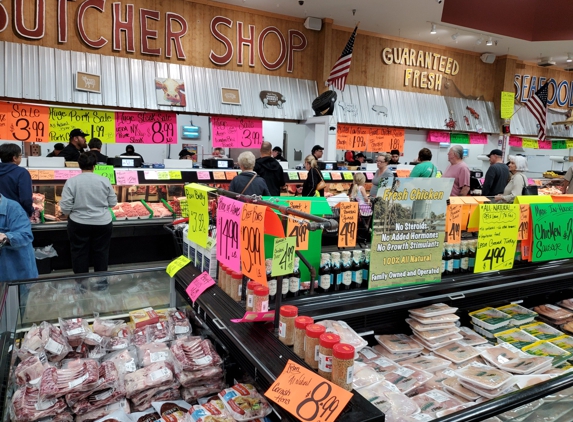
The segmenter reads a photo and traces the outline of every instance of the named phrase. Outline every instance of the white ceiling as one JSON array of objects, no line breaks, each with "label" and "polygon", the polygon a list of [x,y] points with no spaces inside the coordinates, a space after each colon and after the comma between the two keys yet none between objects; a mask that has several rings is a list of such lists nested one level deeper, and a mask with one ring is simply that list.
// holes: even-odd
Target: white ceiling
[{"label": "white ceiling", "polygon": [[[301,18],[312,17],[333,19],[335,25],[351,27],[360,22],[359,29],[385,35],[436,44],[458,49],[481,53],[487,52],[499,55],[513,55],[524,61],[536,63],[540,57],[551,57],[556,63],[556,68],[573,67],[573,63],[565,63],[568,53],[573,53],[573,41],[532,42],[473,30],[441,23],[443,3],[437,0],[286,0],[218,0],[222,3],[256,9]],[[437,23],[437,34],[430,35],[431,21]],[[486,41],[490,35],[493,39],[498,45],[486,46]],[[456,31],[459,35],[455,42],[451,37]],[[483,38],[482,44],[477,44],[478,38]],[[474,7],[479,7],[479,2],[474,2]]]}]

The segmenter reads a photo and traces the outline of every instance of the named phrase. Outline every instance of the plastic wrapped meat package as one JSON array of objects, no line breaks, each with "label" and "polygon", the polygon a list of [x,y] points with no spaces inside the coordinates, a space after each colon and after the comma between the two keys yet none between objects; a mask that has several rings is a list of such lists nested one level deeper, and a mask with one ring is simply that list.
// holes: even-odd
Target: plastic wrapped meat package
[{"label": "plastic wrapped meat package", "polygon": [[512,373],[526,375],[534,372],[542,368],[548,369],[551,365],[552,359],[548,357],[534,357],[517,349],[510,345],[504,344],[505,345],[485,349],[480,352],[482,357],[489,363],[501,369]]},{"label": "plastic wrapped meat package", "polygon": [[424,355],[418,357],[405,360],[399,363],[403,366],[408,366],[417,369],[432,373],[447,368],[451,363],[449,360],[443,359],[439,357],[431,355]]},{"label": "plastic wrapped meat package", "polygon": [[264,397],[250,384],[237,384],[232,387],[223,390],[219,393],[219,397],[223,402],[226,409],[235,420],[240,421],[246,421],[257,418],[263,418],[272,412],[272,409]]},{"label": "plastic wrapped meat package", "polygon": [[573,337],[566,335],[552,339],[547,341],[566,351],[570,353],[573,353]]},{"label": "plastic wrapped meat package", "polygon": [[184,420],[186,415],[191,407],[189,404],[184,401],[180,400],[173,400],[175,401],[153,402],[152,405],[156,412],[162,417],[164,421],[175,422],[179,422]]},{"label": "plastic wrapped meat package", "polygon": [[192,331],[192,328],[190,323],[184,312],[177,310],[173,310],[168,313],[168,317],[170,324],[169,326],[171,331],[171,338],[179,338],[191,335]]},{"label": "plastic wrapped meat package", "polygon": [[482,309],[471,312],[469,314],[471,318],[474,325],[484,328],[487,330],[494,330],[509,325],[512,320],[512,316],[508,315],[508,314],[491,307],[487,307]]},{"label": "plastic wrapped meat package", "polygon": [[173,340],[172,334],[172,330],[170,330],[168,321],[159,321],[159,322],[147,326],[147,337],[149,342],[167,342]]},{"label": "plastic wrapped meat package", "polygon": [[92,422],[108,415],[110,415],[120,411],[124,414],[129,414],[131,410],[128,400],[123,399],[115,403],[111,404],[104,407],[95,409],[86,413],[82,415],[76,415],[75,422]]},{"label": "plastic wrapped meat package", "polygon": [[164,384],[144,390],[131,397],[130,401],[132,406],[132,411],[141,411],[150,407],[152,402],[156,401],[175,400],[180,399],[180,383],[174,379],[170,383]]},{"label": "plastic wrapped meat package", "polygon": [[129,414],[129,417],[132,422],[154,422],[160,419],[160,415],[152,408],[150,408],[146,410],[141,412],[136,412]]},{"label": "plastic wrapped meat package", "polygon": [[152,342],[137,347],[138,351],[138,357],[141,364],[144,367],[150,366],[152,364],[158,362],[165,362],[172,363],[173,359],[171,353],[169,349],[165,343],[156,342]]},{"label": "plastic wrapped meat package", "polygon": [[458,377],[467,382],[480,388],[493,390],[494,389],[502,389],[511,386],[514,381],[513,375],[507,372],[490,366],[477,364],[473,364],[455,371]]},{"label": "plastic wrapped meat package", "polygon": [[573,313],[570,311],[554,305],[548,304],[544,304],[533,308],[533,311],[546,318],[554,324],[561,325],[573,320]]},{"label": "plastic wrapped meat package", "polygon": [[86,359],[75,359],[65,361],[65,364],[59,369],[52,366],[48,367],[43,373],[39,385],[39,397],[41,401],[45,401],[59,397],[73,391],[88,391],[96,386],[99,379],[99,365],[96,360]]},{"label": "plastic wrapped meat package", "polygon": [[406,335],[402,334],[393,334],[389,335],[375,335],[375,340],[389,352],[394,354],[411,353],[417,353],[421,352],[422,348],[419,344],[415,342]]},{"label": "plastic wrapped meat package", "polygon": [[539,374],[535,375],[519,375],[515,376],[516,385],[521,389],[532,386],[539,383],[544,382],[558,375],[555,374],[551,375],[552,374]]},{"label": "plastic wrapped meat package", "polygon": [[40,334],[44,350],[50,362],[60,362],[72,349],[64,335],[62,334],[60,329],[45,321],[40,324]]},{"label": "plastic wrapped meat package", "polygon": [[118,332],[116,336],[110,338],[106,346],[108,351],[116,351],[125,349],[131,346],[131,341],[132,333],[130,328],[125,324]]},{"label": "plastic wrapped meat package", "polygon": [[341,343],[344,343],[352,345],[356,351],[360,351],[363,348],[368,345],[367,341],[358,335],[346,322],[342,321],[326,320],[317,322],[317,324],[322,325],[326,327],[326,332],[332,332],[339,335],[341,338]]},{"label": "plastic wrapped meat package", "polygon": [[572,357],[572,354],[560,348],[554,344],[547,341],[540,341],[525,347],[522,350],[527,353],[534,356],[547,357],[553,358],[552,365],[557,366],[563,363]]},{"label": "plastic wrapped meat package", "polygon": [[[88,401],[80,405],[81,411],[74,409],[74,413],[79,414],[88,413],[90,405],[95,408],[117,401],[125,396],[125,392],[123,388],[124,384],[124,372],[119,370],[112,361],[108,361],[101,364],[99,368],[99,378],[95,387],[86,391],[73,391],[65,395],[66,402],[71,408],[83,400],[90,398]],[[116,395],[111,399],[109,397],[113,395]],[[106,400],[108,400],[104,403],[100,403]],[[99,404],[94,406],[93,404]]]},{"label": "plastic wrapped meat package", "polygon": [[420,412],[434,418],[436,417],[436,412],[446,410],[463,404],[462,402],[444,391],[437,390],[433,390],[414,397],[411,399],[420,407]]},{"label": "plastic wrapped meat package", "polygon": [[44,352],[41,352],[36,355],[33,355],[25,359],[20,361],[14,372],[15,379],[17,384],[22,387],[27,385],[31,387],[37,387],[43,373],[48,367],[47,358]]},{"label": "plastic wrapped meat package", "polygon": [[404,415],[411,415],[419,412],[419,408],[410,398],[403,394],[392,384],[386,381],[383,381],[358,390],[360,394],[386,415],[392,408]]},{"label": "plastic wrapped meat package", "polygon": [[231,417],[225,408],[224,403],[220,400],[211,400],[201,405],[194,405],[189,412],[189,418],[190,422],[235,422],[235,419]]},{"label": "plastic wrapped meat package", "polygon": [[509,330],[504,331],[495,334],[498,343],[504,342],[510,344],[519,349],[532,344],[538,341],[538,339],[530,334],[524,331],[517,328],[514,328]]},{"label": "plastic wrapped meat package", "polygon": [[104,319],[97,317],[93,321],[92,328],[93,332],[103,337],[112,337],[116,336],[123,326],[127,326],[123,320],[116,320]]},{"label": "plastic wrapped meat package", "polygon": [[467,400],[472,401],[479,399],[481,396],[473,391],[468,389],[462,385],[460,383],[456,377],[450,377],[443,381],[442,384],[446,391],[455,395],[463,398]]},{"label": "plastic wrapped meat package", "polygon": [[184,388],[182,388],[181,393],[182,398],[187,402],[191,403],[202,397],[218,393],[220,391],[225,388],[224,380],[220,379],[212,383],[201,384],[201,385]]},{"label": "plastic wrapped meat package", "polygon": [[546,340],[562,336],[564,333],[552,327],[547,324],[540,322],[536,322],[534,323],[525,325],[520,327],[521,329],[539,340]]},{"label": "plastic wrapped meat package", "polygon": [[17,390],[14,394],[12,398],[10,410],[12,416],[12,420],[17,421],[33,421],[44,418],[57,415],[63,412],[66,408],[66,404],[63,398],[44,400],[39,399],[38,390],[34,388],[25,387]]},{"label": "plastic wrapped meat package", "polygon": [[382,357],[377,359],[366,364],[371,367],[377,372],[381,375],[384,375],[397,369],[401,367],[397,363],[387,358]]},{"label": "plastic wrapped meat package", "polygon": [[76,347],[80,345],[84,340],[89,330],[88,323],[82,318],[78,318],[64,319],[60,318],[59,320],[60,328],[62,332],[67,339],[71,347]]},{"label": "plastic wrapped meat package", "polygon": [[96,422],[131,422],[131,420],[127,413],[126,414],[123,410],[119,410],[114,412],[95,421]]},{"label": "plastic wrapped meat package", "polygon": [[442,337],[436,340],[427,340],[420,337],[414,332],[414,333],[411,337],[412,340],[418,343],[422,346],[433,352],[437,349],[441,348],[456,342],[464,338],[458,333],[451,334],[447,336]]},{"label": "plastic wrapped meat package", "polygon": [[439,418],[443,417],[462,410],[466,409],[470,407],[475,406],[475,403],[471,402],[473,403],[465,403],[448,409],[436,412],[436,416]]},{"label": "plastic wrapped meat package", "polygon": [[456,376],[454,370],[450,369],[451,368],[447,368],[442,370],[436,371],[433,378],[423,385],[431,389],[437,389],[444,390],[443,382],[447,379]]},{"label": "plastic wrapped meat package", "polygon": [[378,359],[383,356],[380,352],[375,349],[368,346],[366,346],[358,352],[356,353],[355,362],[368,363],[374,360]]},{"label": "plastic wrapped meat package", "polygon": [[436,354],[453,362],[454,363],[459,364],[463,362],[473,358],[479,355],[479,352],[471,346],[464,345],[459,343],[454,343],[435,350],[435,354]]},{"label": "plastic wrapped meat package", "polygon": [[154,363],[147,367],[138,370],[132,373],[126,374],[125,379],[126,395],[128,399],[147,389],[171,383],[173,380],[173,373],[164,362],[157,362],[159,363]]},{"label": "plastic wrapped meat package", "polygon": [[409,310],[410,314],[422,317],[431,317],[455,313],[459,309],[452,307],[442,303],[438,303],[434,304],[421,308],[411,309]]},{"label": "plastic wrapped meat package", "polygon": [[355,370],[352,384],[354,389],[358,389],[380,382],[385,378],[373,368],[365,364],[361,364],[355,363]]},{"label": "plastic wrapped meat package", "polygon": [[517,326],[521,325],[526,324],[533,321],[538,314],[535,312],[517,304],[512,303],[507,305],[495,308],[511,316],[512,317],[511,324]]},{"label": "plastic wrapped meat package", "polygon": [[383,379],[395,385],[402,393],[406,394],[421,386],[431,379],[433,375],[424,371],[414,369],[405,367],[401,367],[392,372],[385,374]]},{"label": "plastic wrapped meat package", "polygon": [[486,339],[471,329],[467,327],[461,326],[459,333],[462,337],[461,341],[462,341],[467,345],[474,346],[488,343],[487,339]]},{"label": "plastic wrapped meat package", "polygon": [[424,324],[411,318],[406,318],[406,323],[408,323],[411,328],[418,331],[426,331],[444,329],[455,328],[456,326],[455,322],[447,322],[431,324]]},{"label": "plastic wrapped meat package", "polygon": [[441,339],[450,335],[458,333],[461,330],[457,327],[450,328],[437,330],[419,331],[412,329],[413,333],[418,337],[428,342],[437,342]]},{"label": "plastic wrapped meat package", "polygon": [[[395,362],[400,362],[407,359],[419,356],[421,352],[407,353],[393,353],[389,351],[383,346],[378,344],[378,345],[373,346],[373,349],[380,353],[382,356]],[[421,351],[423,348],[421,346]]]},{"label": "plastic wrapped meat package", "polygon": [[180,366],[183,371],[195,371],[212,366],[216,366],[222,363],[220,356],[218,355],[210,341],[206,339],[204,340],[200,337],[189,337],[174,341],[171,347],[171,351],[176,362],[176,364]]}]

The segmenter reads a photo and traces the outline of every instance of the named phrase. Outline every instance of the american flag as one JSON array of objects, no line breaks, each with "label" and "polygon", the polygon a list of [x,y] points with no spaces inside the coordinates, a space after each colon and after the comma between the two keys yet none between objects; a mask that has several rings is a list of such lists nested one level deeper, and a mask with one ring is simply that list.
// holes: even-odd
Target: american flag
[{"label": "american flag", "polygon": [[334,87],[341,91],[344,91],[346,80],[350,69],[354,44],[358,26],[356,26],[341,55],[336,62],[333,67],[326,82],[330,86]]},{"label": "american flag", "polygon": [[538,90],[537,90],[527,102],[526,105],[527,109],[531,112],[539,124],[538,135],[538,140],[545,140],[546,138],[547,105],[548,97],[548,84],[546,83]]}]

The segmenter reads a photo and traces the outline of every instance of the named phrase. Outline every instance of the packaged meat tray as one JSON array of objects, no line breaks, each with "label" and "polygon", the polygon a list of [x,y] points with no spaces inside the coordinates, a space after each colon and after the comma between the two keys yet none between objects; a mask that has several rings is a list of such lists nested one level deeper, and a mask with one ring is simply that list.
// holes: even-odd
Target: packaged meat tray
[{"label": "packaged meat tray", "polygon": [[[393,353],[389,351],[384,347],[380,345],[376,345],[372,348],[380,353],[383,357],[387,358],[395,362],[400,362],[407,359],[415,357],[420,355],[421,351],[420,352],[406,353]],[[424,346],[420,346],[422,350]]]},{"label": "packaged meat tray", "polygon": [[433,378],[427,382],[424,386],[431,389],[437,389],[444,390],[444,386],[441,384],[447,379],[456,376],[455,372],[451,368],[447,368],[442,370],[436,371]]},{"label": "packaged meat tray", "polygon": [[377,359],[366,364],[372,368],[381,375],[384,375],[397,369],[401,366],[397,363],[385,357],[381,357]]},{"label": "packaged meat tray", "polygon": [[341,343],[344,343],[352,345],[356,351],[359,351],[363,348],[368,345],[368,342],[358,335],[346,322],[342,321],[326,320],[317,322],[317,324],[322,325],[326,327],[326,332],[332,332],[339,335],[341,338]]},{"label": "packaged meat tray", "polygon": [[64,335],[67,339],[70,346],[74,348],[78,346],[83,342],[86,337],[87,333],[90,332],[88,324],[84,319],[80,318],[65,319],[59,318],[60,329]]},{"label": "packaged meat tray", "polygon": [[525,375],[530,374],[542,368],[549,368],[553,359],[545,357],[533,357],[519,350],[515,351],[511,351],[504,347],[499,346],[497,347],[489,348],[481,351],[481,356],[489,363],[501,369],[512,373]]},{"label": "packaged meat tray", "polygon": [[356,353],[355,362],[358,362],[367,363],[382,357],[382,354],[376,350],[368,346],[363,348],[363,349]]},{"label": "packaged meat tray", "polygon": [[431,317],[423,317],[416,315],[410,314],[410,318],[422,324],[429,325],[447,323],[454,323],[459,320],[459,316],[452,314],[448,314]]},{"label": "packaged meat tray", "polygon": [[563,308],[573,311],[573,299],[566,299],[557,303],[557,305],[561,306]]},{"label": "packaged meat tray", "polygon": [[407,394],[428,381],[434,376],[427,372],[411,368],[401,367],[394,371],[384,375],[385,380],[395,385],[399,389],[401,393]]},{"label": "packaged meat tray", "polygon": [[427,341],[438,341],[443,338],[448,336],[459,332],[459,327],[455,327],[451,328],[437,330],[423,331],[419,331],[412,329],[413,333],[419,337]]},{"label": "packaged meat tray", "polygon": [[535,312],[517,304],[514,303],[495,308],[511,316],[512,317],[511,324],[514,325],[521,325],[526,324],[533,321],[538,314]]},{"label": "packaged meat tray", "polygon": [[194,405],[189,412],[190,422],[233,422],[235,421],[226,410],[224,403],[220,400],[212,400],[200,405]]},{"label": "packaged meat tray", "polygon": [[431,355],[426,355],[404,360],[400,364],[405,367],[411,367],[414,369],[422,370],[427,372],[434,373],[437,371],[447,368],[451,362],[448,360],[444,359]]},{"label": "packaged meat tray", "polygon": [[459,333],[455,333],[439,339],[435,341],[430,341],[420,337],[415,333],[410,337],[424,347],[431,351],[435,351],[435,350],[450,344],[457,342],[463,338]]},{"label": "packaged meat tray", "polygon": [[472,385],[488,390],[499,389],[505,389],[509,387],[514,380],[512,375],[507,372],[490,366],[478,364],[472,364],[455,371],[456,375],[461,379]]},{"label": "packaged meat tray", "polygon": [[461,341],[467,345],[474,346],[488,343],[488,340],[483,337],[471,329],[467,327],[461,326],[459,333],[462,337]]},{"label": "packaged meat tray", "polygon": [[355,370],[352,384],[354,389],[358,389],[363,388],[384,380],[383,374],[378,373],[373,367],[363,364],[355,363]]},{"label": "packaged meat tray", "polygon": [[511,322],[512,318],[511,316],[503,312],[491,307],[487,307],[482,309],[471,312],[469,314],[472,320],[473,324],[484,328],[487,330],[494,330],[506,326]]},{"label": "packaged meat tray", "polygon": [[564,333],[552,327],[547,324],[540,322],[537,322],[530,324],[519,327],[524,331],[540,340],[546,340],[558,337],[564,335]]},{"label": "packaged meat tray", "polygon": [[196,371],[207,367],[219,365],[222,361],[222,360],[215,350],[210,340],[199,337],[186,337],[173,342],[171,349],[174,358],[179,366],[185,371]]},{"label": "packaged meat tray", "polygon": [[[455,407],[448,409],[436,412],[436,416],[439,418],[446,416],[464,409],[466,409],[470,407],[475,406],[475,403],[471,402],[469,403],[465,403]],[[488,420],[483,422],[493,422],[492,420],[488,419],[486,419]],[[497,422],[499,419],[495,418]]]},{"label": "packaged meat tray", "polygon": [[512,329],[495,334],[498,344],[503,342],[508,343],[519,349],[532,344],[538,341],[538,339],[530,334],[524,331],[517,328]]},{"label": "packaged meat tray", "polygon": [[432,390],[426,393],[413,397],[412,400],[420,407],[420,412],[434,418],[438,415],[435,413],[464,404],[462,402],[444,391],[436,390]]},{"label": "packaged meat tray", "polygon": [[414,342],[411,338],[404,334],[392,334],[390,335],[375,335],[376,341],[390,352],[395,354],[400,353],[412,353],[421,352],[422,348],[418,343]]},{"label": "packaged meat tray", "polygon": [[126,395],[128,399],[147,389],[152,388],[171,383],[173,380],[173,373],[164,362],[157,362],[159,363],[154,363],[147,367],[125,375],[125,379]]},{"label": "packaged meat tray", "polygon": [[573,354],[573,337],[566,335],[565,335],[558,337],[547,341],[555,345],[568,352]]},{"label": "packaged meat tray", "polygon": [[419,331],[429,331],[434,330],[454,328],[456,327],[455,322],[447,322],[432,324],[424,324],[411,318],[407,318],[406,321],[412,329]]},{"label": "packaged meat tray", "polygon": [[394,385],[385,381],[381,382],[365,388],[358,390],[359,393],[385,414],[392,409],[399,410],[401,415],[405,416],[415,414],[419,412],[419,408],[413,400],[398,391]]},{"label": "packaged meat tray", "polygon": [[547,341],[539,341],[523,348],[523,351],[531,355],[545,357],[549,357],[553,358],[552,366],[557,366],[563,363],[572,357],[572,354]]},{"label": "packaged meat tray", "polygon": [[219,398],[223,401],[226,409],[233,418],[238,421],[246,421],[267,416],[272,410],[270,406],[264,397],[258,393],[254,386],[247,384],[237,384],[230,388],[222,390],[219,394]]},{"label": "packaged meat tray", "polygon": [[481,396],[473,391],[468,389],[460,384],[460,383],[456,377],[451,377],[444,380],[442,384],[446,390],[450,393],[457,395],[468,400],[473,401],[479,399]]},{"label": "packaged meat tray", "polygon": [[434,353],[451,361],[458,364],[473,358],[479,355],[479,352],[471,346],[463,345],[458,343],[454,343],[435,350]]},{"label": "packaged meat tray", "polygon": [[428,318],[426,317],[431,317],[448,314],[452,314],[456,312],[458,308],[451,307],[445,304],[441,303],[436,303],[438,304],[434,304],[421,308],[411,309],[409,310],[410,314],[418,316]]},{"label": "packaged meat tray", "polygon": [[519,375],[515,376],[516,385],[521,389],[532,386],[539,383],[544,382],[556,376],[555,374],[551,375],[552,374],[538,374],[534,375]]},{"label": "packaged meat tray", "polygon": [[463,379],[461,379],[460,384],[466,388],[478,394],[484,398],[489,399],[494,399],[498,397],[517,390],[513,385],[514,380],[508,385],[496,389],[492,389],[488,390],[488,389],[481,388],[471,383],[470,383]]},{"label": "packaged meat tray", "polygon": [[191,407],[191,405],[184,401],[180,400],[171,400],[173,401],[152,402],[152,406],[157,413],[162,417],[162,421],[171,422],[180,422],[184,420],[188,411]]},{"label": "packaged meat tray", "polygon": [[573,320],[573,314],[569,311],[554,305],[549,304],[545,304],[533,308],[533,310],[542,316],[546,318],[551,322],[555,324],[560,325]]}]

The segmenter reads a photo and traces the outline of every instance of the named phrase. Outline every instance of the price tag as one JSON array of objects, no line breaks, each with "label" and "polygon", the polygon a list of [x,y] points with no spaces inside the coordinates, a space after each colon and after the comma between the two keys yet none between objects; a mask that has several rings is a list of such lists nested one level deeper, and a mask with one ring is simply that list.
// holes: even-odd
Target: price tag
[{"label": "price tag", "polygon": [[237,172],[225,172],[225,174],[226,180],[230,181],[235,177],[237,176]]},{"label": "price tag", "polygon": [[176,144],[178,139],[177,132],[177,114],[170,112],[157,111],[155,112],[115,112],[115,143],[150,144]]},{"label": "price tag", "polygon": [[240,245],[241,251],[240,255],[241,261],[241,269],[243,274],[252,279],[266,285],[265,253],[264,249],[264,224],[266,212],[266,207],[261,205],[244,204],[241,216],[240,239]]},{"label": "price tag", "polygon": [[374,177],[374,173],[372,172],[367,172],[365,173],[367,180],[372,180]]},{"label": "price tag", "polygon": [[[50,132],[49,119],[50,111],[49,107],[35,105],[12,103],[0,103],[0,135],[1,139],[12,141],[35,142],[50,142]],[[67,137],[64,142],[69,142]]]},{"label": "price tag", "polygon": [[190,263],[190,260],[186,257],[182,255],[181,256],[172,261],[167,267],[166,270],[167,274],[171,277],[173,277],[177,272]]},{"label": "price tag", "polygon": [[97,174],[104,177],[108,179],[112,185],[116,184],[115,174],[114,167],[111,165],[96,165],[94,168],[94,174]]},{"label": "price tag", "polygon": [[308,172],[301,172],[300,174],[299,172],[299,176],[300,180],[306,180],[308,176]]},{"label": "price tag", "polygon": [[206,248],[209,228],[208,197],[208,192],[215,189],[195,183],[192,183],[185,186],[185,191],[188,202],[189,224],[188,239],[197,244]]},{"label": "price tag", "polygon": [[212,131],[212,139],[213,147],[234,148],[260,148],[263,139],[262,128],[262,120],[256,119],[251,119],[239,117],[211,117]]},{"label": "price tag", "polygon": [[189,211],[188,202],[190,202],[186,199],[184,199],[180,201],[180,203],[181,213],[182,217],[189,217]]},{"label": "price tag", "polygon": [[331,172],[332,180],[342,180],[342,175],[338,172]]},{"label": "price tag", "polygon": [[326,181],[330,181],[331,180],[331,176],[329,172],[322,172],[323,179]]},{"label": "price tag", "polygon": [[342,124],[338,124],[337,130],[336,147],[337,150],[345,150],[350,149],[350,142],[351,138],[350,131],[350,126]]},{"label": "price tag", "polygon": [[139,183],[138,178],[138,171],[129,170],[127,171],[117,171],[115,172],[116,180],[116,184],[119,185],[136,185]]},{"label": "price tag", "polygon": [[210,180],[210,175],[208,171],[199,171],[198,170],[197,175],[198,180]]},{"label": "price tag", "polygon": [[271,386],[265,393],[266,397],[280,406],[301,421],[331,422],[335,421],[352,397],[352,393],[347,391],[323,378],[316,373],[305,368],[289,359],[284,370]]},{"label": "price tag", "polygon": [[226,180],[225,172],[219,171],[214,171],[213,174],[213,178],[216,180]]},{"label": "price tag", "polygon": [[339,204],[340,214],[338,240],[338,247],[352,247],[356,246],[358,217],[359,207],[357,202],[341,202]]},{"label": "price tag", "polygon": [[275,238],[274,241],[273,257],[271,275],[274,276],[281,276],[293,273],[294,263],[296,238],[292,237],[287,237],[285,238]]},{"label": "price tag", "polygon": [[211,278],[207,272],[203,272],[194,279],[189,285],[186,289],[186,292],[192,301],[194,303],[201,294],[208,288],[215,285],[215,281]]},{"label": "price tag", "polygon": [[288,172],[289,181],[290,180],[299,180],[299,173],[297,172]]},{"label": "price tag", "polygon": [[73,171],[75,170],[54,170],[54,179],[59,180],[67,180],[71,178],[80,174],[81,174],[81,170]]},{"label": "price tag", "polygon": [[39,170],[38,173],[39,176],[38,177],[39,180],[54,180],[54,170]]},{"label": "price tag", "polygon": [[234,323],[239,323],[262,322],[266,322],[273,321],[275,313],[273,309],[272,311],[262,312],[257,312],[247,311],[242,318],[238,319],[231,319],[230,321]]},{"label": "price tag", "polygon": [[158,172],[156,171],[144,171],[144,178],[147,180],[157,180],[159,179]]},{"label": "price tag", "polygon": [[344,180],[353,180],[353,174],[348,172],[344,172],[343,175]]},{"label": "price tag", "polygon": [[170,176],[169,171],[159,171],[157,172],[158,176],[158,179],[161,180],[170,180]]},{"label": "price tag", "polygon": [[351,127],[350,141],[349,143],[350,145],[348,149],[356,151],[362,151],[366,150],[370,135],[370,127]]},{"label": "price tag", "polygon": [[[296,250],[308,250],[309,235],[306,220],[300,218],[292,215],[288,220],[287,227],[287,237],[296,237]],[[290,207],[298,211],[310,214],[311,205],[310,201],[299,200],[297,201],[288,201]],[[297,221],[302,219],[302,223]]]},{"label": "price tag", "polygon": [[169,179],[173,180],[174,179],[182,179],[182,176],[181,171],[170,171],[168,172],[169,176]]},{"label": "price tag", "polygon": [[462,210],[463,206],[459,204],[450,204],[447,209],[446,220],[446,234],[445,243],[455,244],[459,244],[461,241],[461,228]]},{"label": "price tag", "polygon": [[241,217],[244,203],[220,195],[218,202],[217,217],[217,229],[216,233],[217,241],[217,252],[216,256],[219,261],[236,272],[240,272],[240,257],[239,230],[241,222]]},{"label": "price tag", "polygon": [[39,180],[39,171],[37,170],[32,170],[28,169],[29,172],[32,180]]},{"label": "price tag", "polygon": [[520,204],[520,216],[518,230],[518,240],[524,240],[528,239],[529,229],[529,204]]}]

